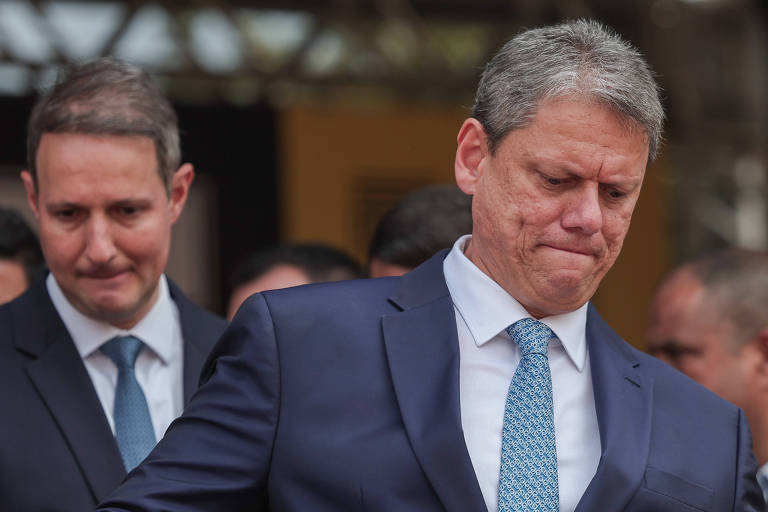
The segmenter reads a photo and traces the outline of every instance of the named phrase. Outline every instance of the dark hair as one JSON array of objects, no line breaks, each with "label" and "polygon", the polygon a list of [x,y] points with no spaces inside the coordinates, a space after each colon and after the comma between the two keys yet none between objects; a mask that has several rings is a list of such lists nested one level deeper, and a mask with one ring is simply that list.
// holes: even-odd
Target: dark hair
[{"label": "dark hair", "polygon": [[32,282],[43,274],[45,267],[44,260],[38,238],[34,232],[16,210],[0,207],[0,259],[16,261],[23,267],[28,283]]},{"label": "dark hair", "polygon": [[376,259],[413,269],[441,249],[451,247],[457,238],[472,231],[471,198],[453,185],[436,185],[415,190],[407,195],[382,217],[377,226],[369,250],[369,260]]},{"label": "dark hair", "polygon": [[362,278],[363,274],[361,268],[350,256],[339,250],[324,244],[316,243],[304,243],[302,244],[285,244],[264,249],[248,256],[237,264],[230,276],[229,283],[229,289],[230,293],[240,286],[260,277],[278,265],[292,265],[304,271],[312,283],[319,282]]},{"label": "dark hair", "polygon": [[84,134],[149,137],[155,144],[158,171],[168,191],[172,175],[180,166],[180,148],[177,117],[170,103],[161,93],[148,74],[140,68],[111,57],[107,57],[76,65],[62,71],[53,87],[40,97],[33,108],[28,124],[27,143],[27,167],[36,185],[37,181],[36,157],[43,133],[80,133]]},{"label": "dark hair", "polygon": [[698,258],[684,265],[675,273],[689,271],[701,284],[705,292],[705,302],[712,307],[730,324],[737,339],[730,340],[733,347],[737,347],[755,337],[760,331],[768,326],[768,318],[765,313],[768,309],[768,253],[764,252],[737,248],[727,248]]},{"label": "dark hair", "polygon": [[472,117],[479,120],[488,136],[489,148],[492,153],[509,131],[525,127],[532,119],[542,101],[562,97],[575,96],[604,105],[628,122],[628,127],[639,127],[648,137],[650,162],[657,155],[661,140],[664,114],[659,95],[660,90],[648,65],[639,52],[612,30],[595,21],[575,20],[556,25],[524,31],[505,44],[486,66],[479,83]]}]

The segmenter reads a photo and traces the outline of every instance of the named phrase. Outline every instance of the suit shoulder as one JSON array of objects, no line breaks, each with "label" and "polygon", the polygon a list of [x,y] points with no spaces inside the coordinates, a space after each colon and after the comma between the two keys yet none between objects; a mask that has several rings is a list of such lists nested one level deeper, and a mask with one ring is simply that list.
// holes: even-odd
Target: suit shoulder
[{"label": "suit shoulder", "polygon": [[657,358],[630,346],[640,364],[638,369],[653,379],[657,397],[663,401],[684,401],[687,405],[693,403],[701,410],[713,411],[717,410],[730,415],[735,415],[739,412],[737,407],[714,393],[689,377]]},{"label": "suit shoulder", "polygon": [[701,414],[720,413],[728,417],[735,417],[738,412],[737,408],[685,375],[659,359],[636,348],[623,339],[607,325],[594,308],[590,307],[587,326],[593,337],[601,340],[601,345],[616,351],[619,356],[619,360],[629,362],[637,373],[650,379],[653,383],[655,401],[675,409],[679,412],[688,411],[697,417]]},{"label": "suit shoulder", "polygon": [[343,306],[355,309],[363,307],[379,306],[388,302],[388,298],[394,291],[400,278],[394,277],[387,278],[363,279],[312,284],[270,291],[263,293],[265,300],[270,306],[290,306],[294,307],[319,306],[326,304],[332,304],[336,309]]}]

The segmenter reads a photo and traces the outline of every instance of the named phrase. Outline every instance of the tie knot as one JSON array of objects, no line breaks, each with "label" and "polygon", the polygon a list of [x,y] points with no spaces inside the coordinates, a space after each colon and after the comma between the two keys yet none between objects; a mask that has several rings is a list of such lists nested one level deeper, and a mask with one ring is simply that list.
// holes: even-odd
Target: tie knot
[{"label": "tie knot", "polygon": [[554,335],[550,328],[543,323],[531,318],[525,318],[516,322],[507,328],[507,331],[510,336],[517,344],[521,351],[523,356],[534,353],[542,354],[546,356],[549,339]]},{"label": "tie knot", "polygon": [[133,368],[139,353],[144,343],[134,336],[116,336],[103,344],[100,348],[101,352],[110,358],[118,368]]}]

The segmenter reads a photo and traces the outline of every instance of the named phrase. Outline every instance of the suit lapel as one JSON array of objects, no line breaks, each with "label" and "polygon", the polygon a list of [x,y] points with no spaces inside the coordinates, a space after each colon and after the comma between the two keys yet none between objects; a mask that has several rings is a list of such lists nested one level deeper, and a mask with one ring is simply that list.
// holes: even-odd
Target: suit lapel
[{"label": "suit lapel", "polygon": [[628,346],[604,322],[590,304],[587,323],[587,335],[596,407],[602,448],[601,457],[596,473],[576,509],[577,512],[586,512],[596,510],[622,510],[637,490],[643,479],[649,449],[652,414],[652,380],[638,372],[639,361],[633,356]]},{"label": "suit lapel", "polygon": [[124,466],[102,407],[86,369],[69,335],[54,308],[41,281],[24,298],[17,301],[15,311],[18,321],[15,334],[17,349],[31,356],[26,368],[28,375],[66,440],[78,463],[96,501],[104,497],[117,486],[125,475]]},{"label": "suit lapel", "polygon": [[205,338],[209,331],[201,322],[201,314],[195,314],[194,307],[184,296],[178,288],[169,279],[169,286],[171,295],[178,308],[179,312],[182,333],[183,345],[183,388],[184,407],[188,404],[199,383],[200,372],[208,352],[205,347],[211,347],[215,339],[211,340],[206,344]]},{"label": "suit lapel", "polygon": [[183,395],[185,408],[198,386],[202,368],[208,355],[227,325],[227,321],[200,308],[187,299],[178,287],[169,278],[168,283],[171,296],[179,311],[183,342]]},{"label": "suit lapel", "polygon": [[398,403],[408,437],[423,470],[445,508],[450,512],[458,512],[486,510],[482,496],[465,443],[461,423],[459,396],[459,352],[453,305],[444,281],[442,263],[445,253],[440,253],[426,263],[403,278],[397,293],[389,300],[405,310],[383,317],[382,324],[387,355]]}]

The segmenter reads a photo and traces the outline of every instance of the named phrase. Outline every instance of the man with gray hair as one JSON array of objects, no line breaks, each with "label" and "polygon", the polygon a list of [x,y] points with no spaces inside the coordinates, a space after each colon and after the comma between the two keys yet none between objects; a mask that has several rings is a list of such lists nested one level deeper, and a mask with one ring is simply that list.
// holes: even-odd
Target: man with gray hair
[{"label": "man with gray hair", "polygon": [[731,248],[703,256],[679,266],[662,283],[652,304],[648,333],[648,351],[671,365],[717,394],[744,410],[754,436],[754,451],[760,467],[757,479],[768,499],[768,315],[768,252]]},{"label": "man with gray hair", "polygon": [[146,511],[278,510],[283,511],[614,511],[759,510],[762,506],[744,413],[653,358],[632,348],[606,325],[589,300],[620,252],[648,163],[657,153],[663,121],[658,89],[642,56],[614,33],[595,22],[577,21],[520,33],[500,50],[483,72],[473,115],[460,128],[454,170],[459,188],[472,196],[473,232],[402,277],[306,286],[254,295],[241,308],[211,357],[198,394],[158,447],[99,510]]},{"label": "man with gray hair", "polygon": [[196,389],[200,370],[207,355],[227,323],[192,304],[164,274],[170,248],[171,227],[182,212],[194,174],[191,164],[181,164],[176,114],[144,70],[107,57],[80,65],[63,72],[54,86],[36,102],[28,124],[28,168],[21,173],[29,204],[38,223],[41,248],[50,273],[17,299],[0,308],[0,372],[2,376],[0,440],[0,511],[80,511],[92,508],[121,482],[125,475],[145,457]]}]

